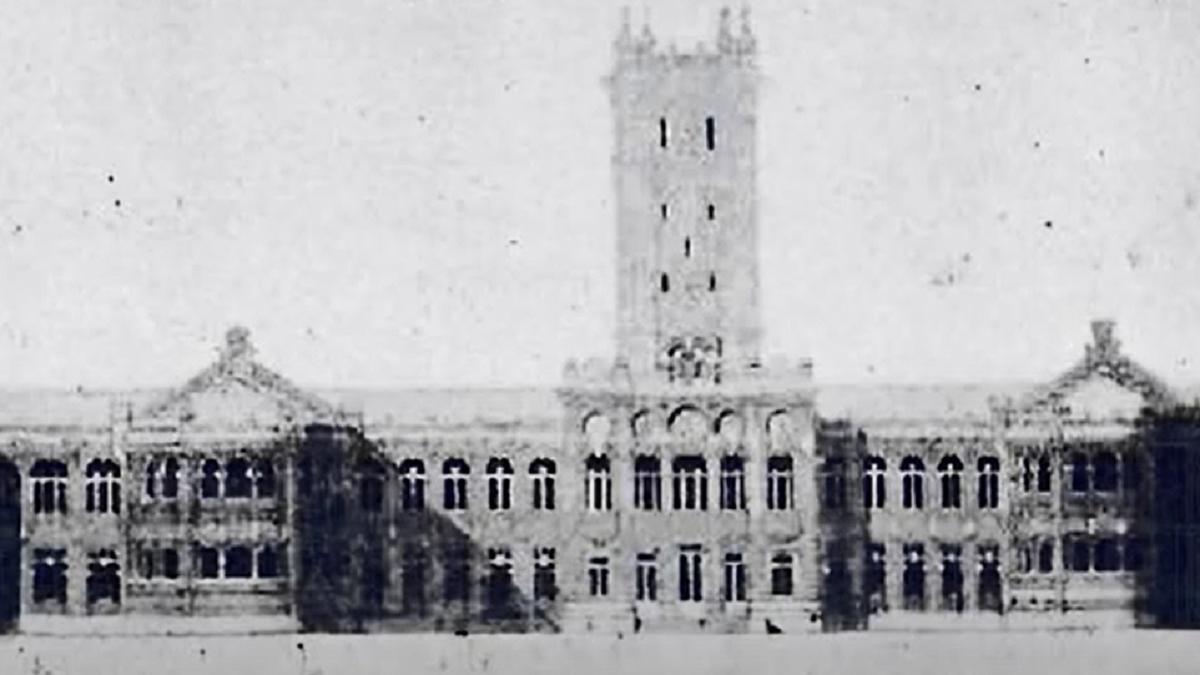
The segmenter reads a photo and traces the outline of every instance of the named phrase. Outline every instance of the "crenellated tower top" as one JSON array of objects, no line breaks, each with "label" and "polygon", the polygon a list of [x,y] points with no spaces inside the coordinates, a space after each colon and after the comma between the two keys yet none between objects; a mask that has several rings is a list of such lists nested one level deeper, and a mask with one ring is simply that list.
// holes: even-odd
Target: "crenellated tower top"
[{"label": "crenellated tower top", "polygon": [[732,12],[727,6],[720,11],[716,36],[712,45],[701,41],[692,52],[681,52],[672,44],[660,50],[655,36],[648,22],[644,22],[640,30],[635,33],[631,21],[629,7],[622,9],[621,25],[614,43],[617,70],[628,64],[683,65],[699,61],[722,61],[752,66],[756,47],[756,41],[751,29],[748,7],[743,7],[740,14],[740,30],[735,34],[732,24]]}]

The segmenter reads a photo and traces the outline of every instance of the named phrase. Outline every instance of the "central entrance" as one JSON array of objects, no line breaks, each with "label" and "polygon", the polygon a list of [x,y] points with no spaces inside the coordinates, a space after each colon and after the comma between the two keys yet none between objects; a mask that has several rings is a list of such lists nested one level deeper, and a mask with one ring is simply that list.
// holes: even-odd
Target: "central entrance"
[{"label": "central entrance", "polygon": [[9,460],[0,457],[0,633],[10,632],[16,629],[20,608],[21,505],[20,473],[15,464]]}]

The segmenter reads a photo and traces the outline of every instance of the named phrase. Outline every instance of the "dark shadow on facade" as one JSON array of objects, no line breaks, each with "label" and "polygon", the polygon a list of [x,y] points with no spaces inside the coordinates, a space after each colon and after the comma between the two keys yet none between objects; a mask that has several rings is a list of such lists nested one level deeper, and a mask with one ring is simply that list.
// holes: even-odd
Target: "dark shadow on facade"
[{"label": "dark shadow on facade", "polygon": [[304,630],[319,632],[433,631],[462,633],[558,632],[557,609],[545,577],[534,581],[542,584],[542,599],[535,602],[521,592],[514,580],[512,553],[505,549],[483,549],[446,513],[430,507],[426,482],[407,482],[395,489],[400,477],[390,460],[355,428],[312,426],[306,429],[299,457],[295,532],[299,556],[295,590],[298,617]]},{"label": "dark shadow on facade", "polygon": [[1157,413],[1149,412],[1143,415],[1143,437],[1152,465],[1153,490],[1139,504],[1139,531],[1154,544],[1141,554],[1146,556],[1138,582],[1138,620],[1140,627],[1200,629],[1200,407],[1188,406]]},{"label": "dark shadow on facade", "polygon": [[21,484],[19,471],[14,463],[0,456],[0,633],[10,632],[16,628],[20,612],[21,564]]},{"label": "dark shadow on facade", "polygon": [[867,628],[869,613],[880,610],[879,602],[886,602],[883,577],[874,575],[869,542],[869,512],[865,505],[859,471],[865,458],[866,439],[863,433],[854,429],[847,421],[819,421],[817,441],[819,460],[815,489],[820,498],[817,521],[823,546],[819,563],[821,578],[819,593],[822,628],[826,631],[858,630]]}]

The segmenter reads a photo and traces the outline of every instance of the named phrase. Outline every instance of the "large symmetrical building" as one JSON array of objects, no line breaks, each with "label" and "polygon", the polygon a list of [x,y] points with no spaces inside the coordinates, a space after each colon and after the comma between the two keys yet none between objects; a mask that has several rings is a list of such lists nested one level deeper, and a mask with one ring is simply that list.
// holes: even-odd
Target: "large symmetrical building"
[{"label": "large symmetrical building", "polygon": [[1080,362],[1042,386],[817,387],[809,360],[765,363],[761,355],[756,190],[756,46],[745,16],[737,27],[723,11],[715,43],[688,54],[658,47],[648,27],[635,34],[626,20],[617,38],[610,88],[614,119],[618,306],[614,360],[570,364],[557,390],[305,392],[257,362],[246,330],[232,329],[218,361],[175,391],[114,394],[9,392],[0,404],[0,622],[24,630],[467,630],[788,632],[875,627],[1106,623],[1187,625],[1197,620],[1192,524],[1200,508],[1190,486],[1198,435],[1183,392],[1170,389],[1123,354],[1110,321],[1096,321]]}]

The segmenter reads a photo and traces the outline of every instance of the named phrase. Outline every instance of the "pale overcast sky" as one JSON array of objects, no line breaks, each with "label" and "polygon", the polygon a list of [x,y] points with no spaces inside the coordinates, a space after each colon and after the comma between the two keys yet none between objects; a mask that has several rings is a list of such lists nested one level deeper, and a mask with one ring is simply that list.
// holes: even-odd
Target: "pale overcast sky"
[{"label": "pale overcast sky", "polygon": [[[378,386],[556,383],[566,358],[611,354],[615,304],[614,222],[609,165],[611,117],[604,85],[621,3],[544,0],[50,2],[9,0],[0,11],[0,384],[111,387],[174,384],[210,361],[229,324],[249,326],[263,361],[306,385]],[[811,357],[822,381],[1036,380],[1051,377],[1081,355],[1092,316],[1114,317],[1123,343],[1139,360],[1173,382],[1200,381],[1200,4],[1193,2],[782,0],[751,3],[763,79],[759,131],[762,268],[766,352]],[[720,3],[678,0],[633,6],[636,24],[648,13],[660,43],[712,39]]]}]

